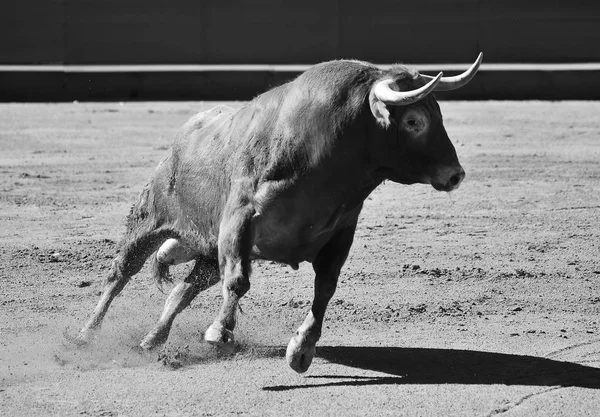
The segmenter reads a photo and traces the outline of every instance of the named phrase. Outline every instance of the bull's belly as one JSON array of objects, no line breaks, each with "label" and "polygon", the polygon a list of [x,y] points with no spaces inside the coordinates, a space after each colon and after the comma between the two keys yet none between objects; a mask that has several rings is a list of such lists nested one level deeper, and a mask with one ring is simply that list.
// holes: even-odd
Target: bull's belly
[{"label": "bull's belly", "polygon": [[[253,220],[254,243],[252,257],[269,260],[290,265],[296,269],[301,262],[313,262],[320,251],[338,231],[355,224],[360,210],[360,205],[348,211],[345,204],[336,205],[314,202],[307,204],[305,199],[299,199],[289,198],[288,200],[280,199],[278,205],[274,205],[265,210]],[[322,207],[321,211],[316,211],[314,207]]]},{"label": "bull's belly", "polygon": [[[322,238],[317,241],[305,242],[301,240],[287,239],[283,242],[276,239],[262,240],[255,242],[250,254],[250,258],[254,260],[258,259],[274,261],[280,263],[289,265],[295,269],[304,261],[312,262],[315,258],[322,247],[326,242],[326,238]],[[157,260],[162,263],[173,265],[188,262],[195,259],[199,256],[204,256],[208,255],[198,248],[189,247],[176,239],[172,238],[163,243],[157,253]]]},{"label": "bull's belly", "polygon": [[289,265],[296,270],[299,264],[306,261],[313,262],[319,252],[329,239],[329,233],[313,239],[308,239],[303,235],[291,236],[288,232],[282,236],[271,236],[256,240],[252,250],[252,258],[268,260]]},{"label": "bull's belly", "polygon": [[[254,230],[255,239],[250,254],[251,259],[258,259],[267,260],[289,265],[296,270],[301,262],[313,262],[322,248],[326,245],[339,228],[344,227],[345,222],[340,222],[337,227],[317,228],[308,226],[295,228],[282,225],[275,226],[271,223],[269,227]],[[157,255],[159,261],[168,264],[177,264],[190,261],[200,256],[211,256],[217,252],[216,241],[214,248],[206,246],[199,247],[187,245],[176,239],[168,239],[159,249]]]},{"label": "bull's belly", "polygon": [[308,219],[300,217],[269,219],[263,218],[255,227],[254,231],[255,239],[252,253],[253,257],[269,260],[290,265],[296,269],[301,262],[313,262],[320,251],[335,234],[341,229],[348,226],[352,221],[353,216],[343,216],[343,207],[333,213],[328,219]]}]

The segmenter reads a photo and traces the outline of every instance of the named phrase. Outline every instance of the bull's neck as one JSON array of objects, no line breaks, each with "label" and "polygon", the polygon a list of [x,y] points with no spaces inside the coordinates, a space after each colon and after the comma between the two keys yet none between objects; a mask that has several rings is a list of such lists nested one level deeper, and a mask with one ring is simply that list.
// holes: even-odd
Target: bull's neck
[{"label": "bull's neck", "polygon": [[369,195],[385,178],[378,174],[376,170],[364,165],[363,161],[351,160],[344,160],[341,158],[332,164],[324,164],[316,170],[315,174],[310,181],[321,195],[326,195],[328,200],[336,205],[344,205],[348,211],[360,206]]}]

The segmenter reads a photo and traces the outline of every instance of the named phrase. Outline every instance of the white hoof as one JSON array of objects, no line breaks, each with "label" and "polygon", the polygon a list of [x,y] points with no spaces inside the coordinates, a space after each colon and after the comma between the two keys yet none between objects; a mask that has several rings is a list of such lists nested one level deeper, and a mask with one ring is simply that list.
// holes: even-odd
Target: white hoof
[{"label": "white hoof", "polygon": [[286,358],[289,366],[298,373],[303,373],[307,371],[311,364],[316,352],[315,344],[305,340],[301,340],[300,336],[294,336],[289,343],[286,352]]},{"label": "white hoof", "polygon": [[233,332],[227,329],[223,326],[219,324],[214,323],[206,330],[204,337],[205,341],[212,344],[219,345],[234,344],[234,337]]}]

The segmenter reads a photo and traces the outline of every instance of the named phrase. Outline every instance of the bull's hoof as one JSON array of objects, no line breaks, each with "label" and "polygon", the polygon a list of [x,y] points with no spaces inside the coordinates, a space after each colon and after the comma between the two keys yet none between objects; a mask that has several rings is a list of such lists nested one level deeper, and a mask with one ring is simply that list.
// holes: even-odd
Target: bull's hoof
[{"label": "bull's hoof", "polygon": [[139,346],[141,348],[145,350],[150,350],[162,345],[165,343],[168,337],[168,332],[158,330],[153,330],[145,336]]},{"label": "bull's hoof", "polygon": [[94,338],[94,333],[90,330],[86,330],[82,329],[77,335],[78,336],[73,336],[69,334],[66,328],[63,333],[64,339],[70,343],[78,347],[83,347],[87,346],[91,343]]},{"label": "bull's hoof", "polygon": [[303,373],[307,371],[311,364],[316,352],[315,344],[301,339],[300,336],[294,336],[289,343],[286,352],[286,358],[289,366],[298,373]]},{"label": "bull's hoof", "polygon": [[205,341],[211,344],[221,346],[234,344],[234,337],[233,332],[227,329],[223,326],[214,322],[206,331],[204,337]]}]

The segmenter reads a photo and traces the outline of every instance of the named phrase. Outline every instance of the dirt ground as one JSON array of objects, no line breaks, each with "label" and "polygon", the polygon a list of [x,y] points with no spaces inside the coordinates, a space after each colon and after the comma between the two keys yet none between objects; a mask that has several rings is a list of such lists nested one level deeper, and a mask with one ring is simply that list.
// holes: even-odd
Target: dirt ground
[{"label": "dirt ground", "polygon": [[[216,103],[121,103],[1,104],[0,114],[0,414],[14,416],[50,415],[117,416],[179,415],[444,416],[599,416],[600,406],[600,102],[442,102],[445,124],[468,175],[459,190],[447,195],[425,185],[403,186],[387,182],[366,200],[353,248],[328,312],[316,359],[306,375],[296,375],[284,362],[285,345],[310,308],[313,278],[308,263],[296,271],[267,262],[255,262],[251,290],[243,300],[234,352],[217,352],[201,340],[221,304],[217,286],[201,294],[177,319],[167,345],[159,351],[140,354],[134,348],[158,318],[166,296],[151,282],[147,268],[137,275],[114,302],[96,344],[82,349],[69,343],[95,305],[129,209],[148,176],[168,150],[175,130],[191,115]],[[189,266],[181,265],[174,273],[182,277]]]}]

